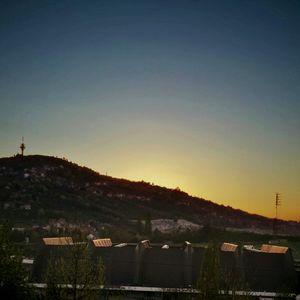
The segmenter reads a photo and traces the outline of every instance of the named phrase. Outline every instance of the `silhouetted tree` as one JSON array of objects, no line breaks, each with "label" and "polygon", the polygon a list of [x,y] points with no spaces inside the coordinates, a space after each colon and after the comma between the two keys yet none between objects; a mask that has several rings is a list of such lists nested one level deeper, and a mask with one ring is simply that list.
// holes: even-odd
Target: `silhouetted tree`
[{"label": "silhouetted tree", "polygon": [[139,235],[143,234],[143,225],[140,218],[137,220],[137,225],[136,223],[137,227],[137,232]]},{"label": "silhouetted tree", "polygon": [[32,289],[29,286],[26,272],[22,265],[22,257],[19,252],[14,246],[10,238],[10,227],[6,224],[4,225],[0,225],[0,298],[3,299],[21,300],[34,299],[35,296]]},{"label": "silhouetted tree", "polygon": [[145,223],[145,234],[149,237],[151,237],[152,233],[152,230],[151,217],[150,213],[149,213],[146,218]]},{"label": "silhouetted tree", "polygon": [[202,264],[201,266],[200,275],[197,286],[200,292],[198,299],[203,300],[212,300],[219,299],[220,279],[219,255],[218,245],[212,242],[205,251]]},{"label": "silhouetted tree", "polygon": [[[80,299],[94,299],[101,292],[98,290],[104,283],[104,266],[102,260],[92,257],[90,250],[84,243],[78,243],[69,246],[70,248],[68,252],[64,255],[59,255],[55,252],[50,258],[46,274],[46,284],[47,282],[46,298],[59,300],[64,299],[71,299],[75,300]],[[67,284],[69,288],[65,288]]]}]

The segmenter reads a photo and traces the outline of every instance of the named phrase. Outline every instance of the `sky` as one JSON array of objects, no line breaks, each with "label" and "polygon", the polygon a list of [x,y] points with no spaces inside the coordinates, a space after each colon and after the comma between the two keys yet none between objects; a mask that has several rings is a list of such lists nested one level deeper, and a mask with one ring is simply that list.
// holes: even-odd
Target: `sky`
[{"label": "sky", "polygon": [[300,221],[300,4],[299,0],[221,0],[119,0],[88,1],[70,0],[30,0],[24,1],[0,0],[0,157],[12,156],[18,152],[22,136],[25,136],[26,154],[41,154],[62,157],[110,176],[138,181],[142,180],[171,188],[178,187],[191,195],[201,197],[217,203],[270,217],[275,216],[275,192],[282,193],[282,206],[278,209],[280,218]]}]

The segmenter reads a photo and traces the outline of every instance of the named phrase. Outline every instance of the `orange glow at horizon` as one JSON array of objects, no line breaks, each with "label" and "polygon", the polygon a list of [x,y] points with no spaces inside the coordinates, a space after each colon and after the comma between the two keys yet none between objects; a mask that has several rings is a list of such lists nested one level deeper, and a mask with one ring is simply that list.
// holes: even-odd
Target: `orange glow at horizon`
[{"label": "orange glow at horizon", "polygon": [[[221,205],[228,206],[245,211],[252,214],[256,214],[271,218],[275,218],[275,193],[272,189],[268,192],[256,193],[252,192],[247,195],[240,191],[225,194],[221,192],[223,186],[219,184],[218,191],[211,191],[207,192],[204,190],[200,191],[197,187],[187,185],[183,183],[184,181],[177,180],[168,179],[158,176],[152,176],[148,174],[148,176],[134,176],[129,174],[127,177],[123,176],[120,177],[135,181],[139,181],[143,180],[152,184],[172,189],[179,187],[181,191],[188,193],[189,195],[205,199]],[[299,215],[299,211],[293,207],[289,207],[295,202],[292,197],[296,195],[286,193],[282,193],[282,204],[278,209],[278,219],[300,221]],[[242,197],[244,201],[240,201]]]},{"label": "orange glow at horizon", "polygon": [[[192,174],[185,168],[181,169],[179,165],[170,164],[172,167],[166,163],[160,162],[155,163],[148,161],[144,163],[140,162],[136,164],[128,162],[128,164],[123,164],[121,169],[115,170],[111,168],[107,175],[111,176],[136,181],[144,181],[156,185],[173,189],[177,187],[184,192],[188,193],[189,195],[205,199],[224,206],[229,206],[235,209],[240,209],[249,213],[262,215],[271,218],[275,218],[275,193],[279,191],[282,195],[282,204],[279,208],[278,213],[278,218],[288,220],[300,221],[299,209],[297,210],[297,203],[298,197],[297,192],[291,191],[292,186],[287,185],[283,186],[279,189],[276,184],[268,182],[267,178],[263,181],[261,177],[253,178],[252,182],[247,182],[247,177],[243,181],[237,174],[229,173],[222,174],[213,170],[207,171],[202,170],[196,171]],[[102,174],[100,169],[96,168]]]}]

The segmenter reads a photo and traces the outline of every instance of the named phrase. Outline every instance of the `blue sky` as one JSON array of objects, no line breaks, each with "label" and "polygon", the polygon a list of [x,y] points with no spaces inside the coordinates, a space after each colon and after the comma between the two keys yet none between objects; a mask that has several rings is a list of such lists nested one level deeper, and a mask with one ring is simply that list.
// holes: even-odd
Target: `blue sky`
[{"label": "blue sky", "polygon": [[283,1],[141,1],[0,1],[0,136],[1,140],[0,157],[16,154],[21,137],[25,136],[28,154],[38,154],[65,156],[73,161],[110,175],[135,180],[144,180],[170,187],[178,186],[191,194],[203,197],[219,203],[270,216],[274,215],[273,205],[276,191],[284,194],[280,217],[300,220],[300,211],[296,209],[300,195],[300,161],[299,157],[300,135],[300,35],[300,2],[295,0]]}]

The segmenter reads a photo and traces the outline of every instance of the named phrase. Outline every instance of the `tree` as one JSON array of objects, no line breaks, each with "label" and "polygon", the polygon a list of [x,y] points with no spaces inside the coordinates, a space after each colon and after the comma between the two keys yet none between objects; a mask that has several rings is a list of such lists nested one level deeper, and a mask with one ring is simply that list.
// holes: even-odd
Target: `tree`
[{"label": "tree", "polygon": [[141,235],[143,232],[143,225],[140,218],[137,220],[136,226],[137,228],[137,234]]},{"label": "tree", "polygon": [[200,277],[198,281],[197,287],[200,292],[198,300],[212,300],[219,299],[220,279],[219,255],[218,251],[219,251],[218,247],[216,243],[211,243],[205,251],[201,268],[200,273]]},{"label": "tree", "polygon": [[[200,291],[198,299],[203,300],[229,299],[234,300],[234,299],[247,300],[251,299],[250,293],[247,288],[247,285],[235,266],[221,266],[220,259],[220,247],[216,242],[211,242],[207,248],[204,254],[203,261],[201,266],[200,275],[197,286],[198,290]],[[236,291],[243,291],[243,295],[237,295]]]},{"label": "tree", "polygon": [[71,299],[75,300],[82,299],[94,299],[100,288],[104,283],[104,266],[102,260],[100,259],[93,258],[90,250],[85,243],[75,243],[75,244],[64,246],[67,252],[58,250],[57,252],[52,254],[49,260],[46,275],[47,290],[46,291],[46,298],[58,300],[65,299]]},{"label": "tree", "polygon": [[15,299],[13,300],[23,299],[25,300],[34,298],[34,294],[32,290],[29,286],[26,272],[22,265],[22,257],[19,252],[14,246],[10,238],[11,232],[8,224],[3,224],[5,225],[0,225],[0,298],[3,299]]},{"label": "tree", "polygon": [[152,228],[151,217],[150,213],[148,213],[145,221],[145,234],[149,237],[151,237],[152,233]]}]

